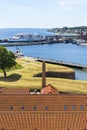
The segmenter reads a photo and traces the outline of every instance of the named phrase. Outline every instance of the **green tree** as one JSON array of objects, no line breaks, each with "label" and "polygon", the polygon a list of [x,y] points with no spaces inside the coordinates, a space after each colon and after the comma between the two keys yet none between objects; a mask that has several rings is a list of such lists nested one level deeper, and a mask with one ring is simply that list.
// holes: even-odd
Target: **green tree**
[{"label": "green tree", "polygon": [[7,50],[5,47],[1,46],[0,47],[0,67],[2,70],[4,74],[4,78],[5,77],[7,76],[6,71],[6,69],[10,69],[12,67],[16,65],[16,60],[15,62],[16,57],[15,56],[13,52],[12,54],[12,52]]}]

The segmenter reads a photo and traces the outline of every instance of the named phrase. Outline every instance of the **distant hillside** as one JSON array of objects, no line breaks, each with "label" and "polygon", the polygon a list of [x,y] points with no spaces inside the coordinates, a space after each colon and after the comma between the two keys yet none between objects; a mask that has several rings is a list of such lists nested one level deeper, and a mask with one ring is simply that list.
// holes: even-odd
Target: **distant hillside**
[{"label": "distant hillside", "polygon": [[82,30],[87,33],[87,26],[81,26],[77,27],[68,27],[56,28],[48,29],[49,32],[60,33],[74,33],[79,34],[81,31]]}]

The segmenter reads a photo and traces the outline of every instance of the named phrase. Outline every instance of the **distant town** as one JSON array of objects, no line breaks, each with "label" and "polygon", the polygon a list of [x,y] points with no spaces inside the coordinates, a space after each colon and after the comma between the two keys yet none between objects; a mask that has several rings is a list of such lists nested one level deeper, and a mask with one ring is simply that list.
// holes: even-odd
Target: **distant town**
[{"label": "distant town", "polygon": [[79,27],[69,27],[55,28],[49,29],[48,31],[61,34],[68,33],[80,34],[80,33],[82,30],[84,34],[87,34],[87,26],[81,26]]},{"label": "distant town", "polygon": [[[59,42],[72,43],[79,45],[86,45],[87,47],[87,26],[82,26],[80,27],[70,27],[56,28],[48,29],[49,32],[52,32],[56,34],[56,40],[61,41]],[[52,41],[52,38],[51,39]]]}]

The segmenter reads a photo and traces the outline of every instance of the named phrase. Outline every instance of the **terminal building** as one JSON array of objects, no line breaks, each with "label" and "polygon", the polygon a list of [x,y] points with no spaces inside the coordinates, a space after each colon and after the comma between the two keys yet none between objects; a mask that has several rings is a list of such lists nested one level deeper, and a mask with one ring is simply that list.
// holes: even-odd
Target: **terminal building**
[{"label": "terminal building", "polygon": [[36,89],[32,92],[28,89],[30,88],[0,88],[0,130],[87,130],[87,95],[77,94],[62,94],[55,88],[51,85],[50,84],[46,85],[45,84],[45,73],[43,68],[43,74],[42,87],[41,91],[38,92]]}]

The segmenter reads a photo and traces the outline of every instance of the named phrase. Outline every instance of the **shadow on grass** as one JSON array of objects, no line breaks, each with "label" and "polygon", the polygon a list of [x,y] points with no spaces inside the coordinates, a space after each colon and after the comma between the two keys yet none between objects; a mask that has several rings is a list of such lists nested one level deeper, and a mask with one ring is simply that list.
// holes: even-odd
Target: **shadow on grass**
[{"label": "shadow on grass", "polygon": [[[65,73],[57,72],[47,71],[46,73],[46,77],[50,77],[59,78],[66,78],[64,74]],[[39,74],[36,74],[32,77],[42,77],[42,73],[37,73]]]},{"label": "shadow on grass", "polygon": [[[56,72],[52,72],[48,71],[47,73],[46,71],[46,77],[59,77],[54,73]],[[39,74],[36,74],[32,77],[42,77],[42,73],[37,73]]]},{"label": "shadow on grass", "polygon": [[[46,73],[46,77],[59,78],[71,79],[75,79],[75,73],[71,72],[69,73],[65,72],[61,72],[51,71],[47,71]],[[33,76],[34,77],[42,77],[42,73],[39,73]]]},{"label": "shadow on grass", "polygon": [[21,77],[21,75],[17,74],[12,74],[6,77],[7,78],[3,77],[0,77],[0,81],[11,82],[13,82],[19,80]]},{"label": "shadow on grass", "polygon": [[[59,78],[64,78],[63,75],[63,73],[59,72],[55,72],[50,71],[46,72],[46,77],[50,77]],[[36,74],[32,77],[42,77],[42,73],[37,73],[39,74]]]},{"label": "shadow on grass", "polygon": [[42,73],[38,73],[38,74],[33,75],[33,77],[42,77]]}]

